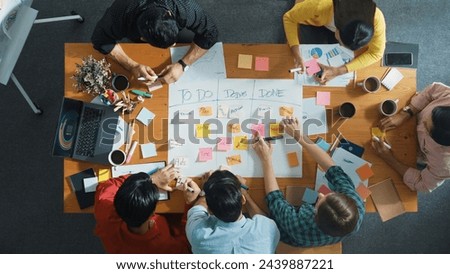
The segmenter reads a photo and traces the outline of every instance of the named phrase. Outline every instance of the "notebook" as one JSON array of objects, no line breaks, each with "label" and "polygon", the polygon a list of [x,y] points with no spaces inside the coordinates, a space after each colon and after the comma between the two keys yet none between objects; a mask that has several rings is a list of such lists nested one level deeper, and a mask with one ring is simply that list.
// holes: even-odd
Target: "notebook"
[{"label": "notebook", "polygon": [[404,77],[402,73],[396,68],[390,68],[387,74],[385,75],[381,81],[381,84],[387,88],[388,90],[392,90],[403,78]]},{"label": "notebook", "polygon": [[90,168],[69,176],[69,181],[72,188],[72,191],[75,192],[75,193],[80,209],[83,209],[94,205],[95,196],[95,192],[86,192],[85,189],[83,181],[84,179],[89,178],[95,177],[96,175],[93,169],[91,168]]},{"label": "notebook", "polygon": [[385,180],[374,185],[369,188],[373,202],[383,222],[387,221],[404,213],[405,211],[403,204],[393,183],[391,177]]}]

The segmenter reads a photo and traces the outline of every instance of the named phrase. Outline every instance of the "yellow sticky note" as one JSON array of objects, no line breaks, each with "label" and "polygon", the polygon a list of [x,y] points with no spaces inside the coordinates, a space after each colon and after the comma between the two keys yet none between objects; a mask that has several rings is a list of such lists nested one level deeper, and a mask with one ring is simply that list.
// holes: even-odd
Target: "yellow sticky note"
[{"label": "yellow sticky note", "polygon": [[246,150],[248,149],[247,136],[236,136],[234,137],[233,138],[233,148],[237,150]]},{"label": "yellow sticky note", "polygon": [[111,177],[111,173],[110,169],[99,169],[98,174],[98,182],[102,182],[110,179]]},{"label": "yellow sticky note", "polygon": [[247,69],[252,69],[253,57],[252,55],[240,54],[238,56],[238,68]]},{"label": "yellow sticky note", "polygon": [[241,130],[240,124],[236,123],[237,124],[228,124],[228,132],[235,133],[239,133]]},{"label": "yellow sticky note", "polygon": [[208,137],[210,133],[209,124],[197,124],[196,127],[196,138],[208,138]]},{"label": "yellow sticky note", "polygon": [[284,117],[287,116],[293,116],[294,112],[294,111],[293,107],[285,106],[281,106],[279,109],[279,115]]},{"label": "yellow sticky note", "polygon": [[203,106],[199,108],[199,115],[202,116],[211,116],[213,114],[212,107],[210,106]]},{"label": "yellow sticky note", "polygon": [[238,155],[235,155],[229,156],[226,158],[228,166],[237,165],[235,164],[240,164],[241,162],[241,157],[238,153]]},{"label": "yellow sticky note", "polygon": [[271,124],[269,125],[270,131],[270,137],[278,136],[281,135],[282,131],[279,124]]},{"label": "yellow sticky note", "polygon": [[380,138],[380,140],[385,137],[385,132],[381,131],[382,130],[377,127],[372,127],[371,132],[372,136],[376,136],[376,137]]}]

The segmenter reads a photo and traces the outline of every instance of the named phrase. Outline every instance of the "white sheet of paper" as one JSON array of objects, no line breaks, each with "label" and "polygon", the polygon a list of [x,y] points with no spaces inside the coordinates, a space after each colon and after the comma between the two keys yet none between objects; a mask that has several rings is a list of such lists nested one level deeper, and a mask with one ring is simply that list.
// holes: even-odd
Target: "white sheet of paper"
[{"label": "white sheet of paper", "polygon": [[309,98],[303,99],[303,106],[301,119],[304,130],[306,135],[322,134],[328,131],[326,115],[326,110],[325,106],[320,105],[316,105],[316,98],[312,97],[314,98]]},{"label": "white sheet of paper", "polygon": [[154,119],[155,115],[154,113],[147,109],[148,108],[143,107],[139,113],[139,115],[135,118],[138,120],[146,126]]},{"label": "white sheet of paper", "polygon": [[141,144],[141,150],[143,158],[145,158],[157,156],[156,145],[153,143],[149,143],[145,144]]},{"label": "white sheet of paper", "polygon": [[98,178],[96,177],[93,177],[89,178],[84,178],[83,180],[84,188],[86,193],[91,192],[95,192],[98,184]]}]

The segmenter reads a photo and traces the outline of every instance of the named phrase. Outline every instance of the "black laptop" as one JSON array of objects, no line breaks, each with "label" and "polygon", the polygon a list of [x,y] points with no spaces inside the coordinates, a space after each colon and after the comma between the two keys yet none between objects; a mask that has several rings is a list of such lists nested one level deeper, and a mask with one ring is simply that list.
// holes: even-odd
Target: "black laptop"
[{"label": "black laptop", "polygon": [[61,109],[53,149],[53,156],[59,156],[72,158],[78,160],[104,164],[109,164],[108,155],[112,150],[118,122],[119,116],[112,108],[108,106],[95,104],[67,98],[64,98]]}]

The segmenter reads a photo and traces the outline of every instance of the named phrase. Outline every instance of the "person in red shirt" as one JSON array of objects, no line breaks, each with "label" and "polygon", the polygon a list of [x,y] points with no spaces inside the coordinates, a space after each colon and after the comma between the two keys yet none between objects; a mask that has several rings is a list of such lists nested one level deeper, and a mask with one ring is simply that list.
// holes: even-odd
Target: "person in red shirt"
[{"label": "person in red shirt", "polygon": [[95,230],[95,234],[100,238],[107,253],[171,254],[190,253],[190,247],[184,232],[184,228],[172,229],[165,217],[154,213],[159,197],[158,187],[169,191],[173,190],[167,184],[179,176],[178,172],[172,164],[150,176],[143,172],[111,179],[99,184],[96,191],[94,213],[97,222]]}]

